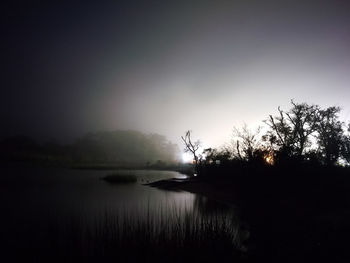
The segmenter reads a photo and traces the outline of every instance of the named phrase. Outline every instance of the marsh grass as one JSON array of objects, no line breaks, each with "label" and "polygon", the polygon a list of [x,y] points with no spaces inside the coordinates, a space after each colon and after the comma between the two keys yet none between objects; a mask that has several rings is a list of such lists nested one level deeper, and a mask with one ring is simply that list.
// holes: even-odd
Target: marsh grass
[{"label": "marsh grass", "polygon": [[120,216],[107,212],[93,223],[88,225],[83,218],[72,218],[69,222],[63,223],[54,220],[50,226],[45,243],[39,253],[33,256],[40,261],[61,262],[77,262],[81,261],[88,262],[154,262],[226,262],[241,259],[244,254],[242,235],[237,218],[227,215],[219,214],[208,216],[202,216],[195,212],[184,212],[174,209],[172,213],[166,214],[161,211],[156,215],[152,215],[146,210],[144,216],[136,218],[126,213]]}]

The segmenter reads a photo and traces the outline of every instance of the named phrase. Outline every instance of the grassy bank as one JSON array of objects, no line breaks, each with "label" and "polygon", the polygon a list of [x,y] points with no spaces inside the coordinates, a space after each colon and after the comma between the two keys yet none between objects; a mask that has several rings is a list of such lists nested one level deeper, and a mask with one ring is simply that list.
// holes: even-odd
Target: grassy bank
[{"label": "grassy bank", "polygon": [[350,234],[350,176],[349,169],[337,168],[322,168],[316,169],[304,167],[285,169],[273,167],[269,167],[264,170],[248,170],[241,174],[219,174],[215,177],[205,178],[198,178],[181,182],[168,181],[155,184],[154,186],[169,190],[184,190],[203,195],[215,200],[238,206],[241,214],[241,219],[250,225],[251,235],[249,242],[249,260],[256,262],[350,262],[350,256],[348,249],[348,238]]},{"label": "grassy bank", "polygon": [[4,250],[10,253],[15,260],[24,259],[28,262],[146,262],[230,262],[244,259],[244,241],[247,237],[247,233],[241,230],[238,222],[235,217],[219,214],[204,217],[195,212],[187,212],[183,214],[175,210],[172,214],[165,214],[160,211],[158,215],[151,215],[146,212],[143,218],[136,218],[126,215],[120,217],[107,213],[97,219],[93,225],[88,225],[83,218],[73,218],[67,223],[58,222],[54,219],[50,222],[50,226],[40,243],[31,241],[32,237],[26,235],[20,243],[17,239],[16,245]]}]

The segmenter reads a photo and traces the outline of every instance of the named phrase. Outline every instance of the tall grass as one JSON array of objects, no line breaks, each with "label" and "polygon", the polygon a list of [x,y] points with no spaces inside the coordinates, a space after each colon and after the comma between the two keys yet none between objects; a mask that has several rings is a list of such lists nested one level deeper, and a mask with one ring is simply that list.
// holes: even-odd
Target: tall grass
[{"label": "tall grass", "polygon": [[34,256],[40,260],[62,262],[75,262],[79,261],[90,262],[136,262],[141,261],[146,262],[150,261],[155,262],[216,262],[226,262],[234,260],[239,260],[244,253],[243,243],[246,236],[240,229],[238,221],[232,216],[221,214],[202,216],[195,212],[181,212],[174,209],[174,213],[166,214],[160,211],[158,215],[151,215],[147,210],[142,217],[136,218],[127,214],[120,216],[107,212],[92,224],[86,224],[82,218],[75,218],[67,223],[52,223],[45,242],[39,255]]}]

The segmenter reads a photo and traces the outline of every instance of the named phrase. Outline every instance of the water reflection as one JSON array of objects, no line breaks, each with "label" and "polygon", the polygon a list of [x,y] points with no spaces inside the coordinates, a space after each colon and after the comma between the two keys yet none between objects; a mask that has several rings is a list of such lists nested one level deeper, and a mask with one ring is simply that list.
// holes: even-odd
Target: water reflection
[{"label": "water reflection", "polygon": [[107,217],[121,220],[149,220],[150,216],[155,224],[172,225],[178,220],[186,220],[186,215],[191,214],[191,218],[206,217],[221,214],[226,214],[230,224],[234,224],[235,231],[240,231],[239,221],[233,209],[210,199],[192,193],[181,191],[177,192],[171,191],[164,191],[143,185],[144,181],[153,181],[172,178],[185,178],[186,176],[176,172],[154,171],[120,171],[126,173],[134,173],[138,179],[136,184],[124,184],[112,185],[99,179],[112,171],[96,171],[40,168],[13,168],[3,170],[1,185],[1,194],[0,205],[5,209],[0,222],[0,228],[3,240],[19,240],[25,238],[24,236],[40,238],[36,233],[43,233],[56,222],[63,225],[70,224],[71,220],[79,221],[79,225],[93,226]]},{"label": "water reflection", "polygon": [[194,198],[193,204],[194,208],[198,210],[201,214],[205,215],[209,215],[226,213],[233,212],[233,208],[227,205],[208,198],[204,196],[199,195],[195,195]]}]

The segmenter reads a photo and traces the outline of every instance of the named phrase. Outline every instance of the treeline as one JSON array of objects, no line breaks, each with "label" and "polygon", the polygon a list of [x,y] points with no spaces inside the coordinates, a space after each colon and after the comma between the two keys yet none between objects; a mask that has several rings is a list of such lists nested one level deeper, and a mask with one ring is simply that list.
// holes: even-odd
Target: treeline
[{"label": "treeline", "polygon": [[326,108],[305,103],[297,103],[292,100],[290,109],[285,111],[279,107],[276,115],[269,115],[264,122],[265,125],[254,131],[248,129],[246,125],[239,129],[234,127],[234,136],[230,143],[219,149],[207,148],[200,154],[198,150],[198,142],[191,142],[191,133],[187,132],[185,137],[183,137],[187,150],[193,154],[197,172],[203,171],[205,167],[212,166],[230,166],[240,164],[255,166],[266,166],[273,165],[278,167],[285,166],[311,165],[332,167],[330,166],[348,166],[350,163],[350,125],[340,121],[339,116],[341,109],[335,106]]},{"label": "treeline", "polygon": [[4,162],[18,161],[29,162],[36,162],[59,163],[77,165],[111,164],[118,165],[147,165],[171,163],[178,161],[179,151],[177,145],[167,140],[165,136],[157,134],[144,134],[138,131],[129,130],[125,131],[121,130],[115,131],[103,131],[94,133],[90,133],[76,140],[72,143],[63,145],[58,143],[52,142],[40,143],[28,137],[20,136],[6,138],[0,142],[0,159]]}]

